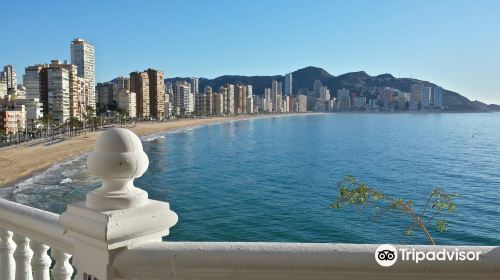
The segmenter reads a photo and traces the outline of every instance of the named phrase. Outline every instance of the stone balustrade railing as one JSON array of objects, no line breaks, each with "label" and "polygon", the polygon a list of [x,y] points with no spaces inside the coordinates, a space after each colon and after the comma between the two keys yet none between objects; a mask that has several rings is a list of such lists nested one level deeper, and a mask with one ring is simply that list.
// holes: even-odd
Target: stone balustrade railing
[{"label": "stone balustrade railing", "polygon": [[125,129],[109,129],[100,136],[87,162],[89,170],[104,181],[102,186],[88,194],[84,202],[69,205],[64,213],[59,215],[0,199],[0,280],[29,279],[55,280],[70,279],[100,280],[125,279],[331,279],[500,279],[500,247],[477,246],[471,247],[424,246],[407,246],[425,252],[444,249],[452,251],[458,248],[481,253],[480,261],[448,261],[398,262],[392,267],[380,267],[373,256],[378,245],[338,244],[202,242],[162,242],[162,237],[169,234],[169,230],[177,221],[177,215],[171,211],[168,203],[148,199],[147,192],[134,187],[133,180],[145,172],[149,163],[138,136]]}]

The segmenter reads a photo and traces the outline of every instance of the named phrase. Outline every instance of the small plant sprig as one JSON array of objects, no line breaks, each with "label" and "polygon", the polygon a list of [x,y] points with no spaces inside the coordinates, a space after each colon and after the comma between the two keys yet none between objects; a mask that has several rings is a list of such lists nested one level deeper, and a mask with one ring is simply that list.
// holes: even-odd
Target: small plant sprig
[{"label": "small plant sprig", "polygon": [[[364,183],[357,180],[354,176],[348,175],[337,183],[338,191],[338,197],[336,202],[331,204],[331,207],[338,209],[346,205],[355,205],[373,207],[379,211],[387,211],[396,210],[410,218],[411,222],[406,230],[406,234],[411,235],[415,228],[420,228],[427,237],[432,245],[436,244],[428,229],[432,222],[436,228],[440,232],[446,231],[448,224],[446,216],[454,212],[456,207],[454,200],[458,194],[450,194],[439,188],[433,189],[428,196],[425,206],[418,212],[414,207],[413,200],[406,200],[390,197],[375,189],[370,187]],[[380,206],[386,204],[384,208]]]}]

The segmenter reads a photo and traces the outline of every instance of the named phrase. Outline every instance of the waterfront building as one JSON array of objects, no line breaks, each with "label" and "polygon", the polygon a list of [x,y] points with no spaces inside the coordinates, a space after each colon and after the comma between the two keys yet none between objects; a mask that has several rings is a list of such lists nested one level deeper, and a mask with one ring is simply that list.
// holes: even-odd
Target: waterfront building
[{"label": "waterfront building", "polygon": [[25,73],[23,76],[23,84],[26,88],[26,98],[31,99],[40,99],[41,90],[40,89],[40,71],[44,68],[46,68],[50,66],[47,64],[39,64],[37,65],[29,66],[25,68]]},{"label": "waterfront building", "polygon": [[222,85],[219,89],[219,92],[222,96],[223,102],[222,106],[222,110],[224,114],[227,114],[227,95],[228,89],[223,86]]},{"label": "waterfront building", "polygon": [[174,114],[184,116],[190,115],[194,112],[195,108],[195,103],[194,96],[191,91],[191,84],[184,81],[177,81],[174,87],[174,104],[175,110]]},{"label": "waterfront building", "polygon": [[354,100],[353,105],[356,109],[361,110],[365,110],[366,108],[366,97],[355,97]]},{"label": "waterfront building", "polygon": [[281,102],[282,88],[282,83],[275,80],[272,81],[271,94],[271,101],[272,111],[275,112],[280,112],[281,110]]},{"label": "waterfront building", "polygon": [[195,102],[195,109],[194,111],[196,115],[200,116],[204,116],[205,114],[205,95],[199,94],[194,94]]},{"label": "waterfront building", "polygon": [[64,68],[60,67],[52,67],[52,66],[47,69],[47,105],[48,109],[47,111],[53,118],[55,122],[61,124],[69,120],[70,116],[70,94],[69,71]]},{"label": "waterfront building", "polygon": [[443,89],[440,87],[434,87],[433,90],[432,101],[433,99],[433,109],[436,110],[442,110],[443,108]]},{"label": "waterfront building", "polygon": [[433,88],[428,86],[424,86],[422,90],[422,109],[425,110],[430,110],[431,106],[431,100],[432,92]]},{"label": "waterfront building", "polygon": [[0,130],[3,130],[7,134],[13,134],[18,133],[25,129],[26,125],[26,114],[25,105],[11,105],[5,106],[0,107]]},{"label": "waterfront building", "polygon": [[271,93],[272,89],[270,88],[265,88],[264,91],[263,107],[263,111],[267,112],[271,112],[273,111],[272,96],[271,98],[272,94]]},{"label": "waterfront building", "polygon": [[223,115],[224,113],[224,94],[222,93],[217,93],[215,94],[214,95],[214,110],[213,114],[216,115]]},{"label": "waterfront building", "polygon": [[412,111],[417,111],[421,109],[423,101],[423,92],[424,84],[420,83],[416,83],[418,84],[412,84],[410,87],[410,95],[409,110]]},{"label": "waterfront building", "polygon": [[409,107],[410,97],[411,94],[406,92],[399,92],[398,95],[397,99],[398,109],[401,110],[408,110]]},{"label": "waterfront building", "polygon": [[234,102],[235,104],[235,90],[234,85],[230,84],[227,84],[223,86],[226,88],[226,98],[225,96],[226,102],[226,113],[230,115],[234,115],[235,113],[234,108],[235,110]]},{"label": "waterfront building", "polygon": [[98,108],[100,108],[103,110],[113,109],[117,106],[118,100],[117,88],[115,83],[110,82],[107,82],[103,83],[98,83],[96,87],[97,96],[98,104]]},{"label": "waterfront building", "polygon": [[292,73],[289,73],[285,75],[285,95],[289,96],[293,94],[292,88],[293,80]]},{"label": "waterfront building", "polygon": [[252,114],[254,111],[253,92],[253,88],[252,85],[247,85],[246,88],[246,97],[245,108],[245,112],[243,113]]},{"label": "waterfront building", "polygon": [[351,107],[350,100],[350,91],[347,89],[344,88],[342,89],[337,90],[337,101],[338,111],[345,112],[350,110],[350,105]]},{"label": "waterfront building", "polygon": [[169,118],[173,115],[173,93],[171,94],[165,94],[165,116]]},{"label": "waterfront building", "polygon": [[253,97],[253,107],[252,109],[253,113],[260,113],[262,110],[263,112],[262,99],[264,99],[260,96],[256,95],[254,96]]},{"label": "waterfront building", "polygon": [[205,114],[208,115],[212,115],[214,112],[214,95],[211,87],[207,85],[204,89],[205,105]]},{"label": "waterfront building", "polygon": [[121,89],[118,93],[118,108],[124,111],[125,115],[131,118],[135,118],[137,115],[136,100],[137,102],[136,93],[131,91],[127,89]]},{"label": "waterfront building", "polygon": [[237,85],[233,88],[235,89],[234,98],[235,98],[234,103],[234,107],[235,114],[241,114],[246,112],[246,106],[247,92],[246,94],[247,87],[244,85],[239,84],[241,85]]},{"label": "waterfront building", "polygon": [[96,99],[95,88],[96,84],[95,69],[95,50],[93,45],[86,41],[82,39],[77,38],[72,41],[70,46],[71,52],[71,64],[76,65],[77,67],[77,75],[88,80],[89,82],[89,96],[88,105],[92,107],[95,111],[96,107]]},{"label": "waterfront building", "polygon": [[164,104],[165,106],[164,95],[165,91],[164,86],[164,74],[162,71],[153,69],[146,70],[148,76],[149,82],[149,91],[150,111],[150,115],[156,119],[161,119],[164,115],[165,111]]},{"label": "waterfront building", "polygon": [[76,93],[72,96],[73,102],[77,100],[76,108],[72,107],[73,109],[72,116],[78,118],[79,120],[83,120],[85,116],[89,113],[87,109],[90,107],[90,91],[91,93],[90,82],[85,78],[80,77],[76,76],[77,89]]},{"label": "waterfront building", "polygon": [[330,93],[326,86],[323,86],[319,88],[319,95],[320,101],[325,102],[329,100],[330,100]]},{"label": "waterfront building", "polygon": [[190,80],[191,90],[191,91],[193,95],[195,94],[199,94],[199,78],[192,77]]},{"label": "waterfront building", "polygon": [[135,92],[136,96],[136,117],[141,118],[150,118],[150,96],[149,92],[150,88],[149,83],[149,75],[145,72],[136,72],[138,71],[130,73],[130,91]]},{"label": "waterfront building", "polygon": [[39,120],[39,119],[43,117],[43,105],[38,98],[34,99],[26,99],[25,103],[26,107],[26,119],[28,123],[29,124],[30,124],[34,127],[35,122]]},{"label": "waterfront building", "polygon": [[[52,60],[48,67],[49,68],[59,68],[64,69],[68,71],[69,79],[69,99],[70,113],[70,117],[75,117],[81,120],[83,116],[80,108],[82,102],[81,98],[89,99],[91,97],[83,97],[79,95],[78,90],[79,82],[77,72],[77,66],[72,64],[67,63],[67,61]],[[47,95],[46,86],[40,86],[40,90],[42,95]],[[40,79],[46,79],[48,77],[45,75],[41,75],[43,68],[39,72]],[[41,101],[47,100],[45,97],[40,96]],[[39,85],[45,85],[46,81],[44,80]]]},{"label": "waterfront building", "polygon": [[303,94],[301,94],[297,96],[297,107],[296,112],[304,113],[307,112],[307,102],[308,96]]}]

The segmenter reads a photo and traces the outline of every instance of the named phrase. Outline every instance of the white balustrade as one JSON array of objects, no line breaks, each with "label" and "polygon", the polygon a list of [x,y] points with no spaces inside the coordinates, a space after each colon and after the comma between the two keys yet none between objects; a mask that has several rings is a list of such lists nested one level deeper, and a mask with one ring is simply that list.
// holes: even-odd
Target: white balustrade
[{"label": "white balustrade", "polygon": [[54,268],[52,270],[52,275],[55,280],[70,280],[73,274],[74,270],[70,262],[71,255],[68,254],[57,249],[51,252],[51,256],[52,256],[55,262]]},{"label": "white balustrade", "polygon": [[50,247],[38,241],[31,241],[31,247],[34,253],[31,263],[33,274],[33,279],[38,280],[50,280],[50,271],[49,271],[52,261],[51,257],[47,253]]},{"label": "white balustrade", "polygon": [[33,253],[30,247],[30,239],[25,236],[19,234],[15,234],[13,239],[17,246],[17,247],[14,253],[14,257],[16,264],[16,280],[32,280],[31,260]]},{"label": "white balustrade", "polygon": [[[171,211],[168,203],[148,199],[148,194],[134,186],[133,181],[146,171],[149,162],[138,137],[128,130],[112,128],[101,134],[87,160],[88,169],[103,181],[101,187],[87,194],[86,201],[68,205],[66,211],[60,215],[0,199],[0,280],[28,279],[41,280],[54,280],[183,279],[411,279],[500,279],[500,247],[474,246],[461,249],[481,252],[482,258],[477,262],[425,262],[418,264],[400,261],[390,268],[384,268],[375,263],[374,254],[378,245],[342,244],[331,244],[224,242],[219,243],[203,242],[161,242],[161,237],[169,235],[169,230],[177,221],[177,215]],[[457,247],[435,246],[412,246],[424,252],[442,248],[453,250]]]},{"label": "white balustrade", "polygon": [[5,228],[0,228],[0,279],[5,280],[13,280],[15,277],[15,262],[13,256],[16,246],[12,239],[13,233]]}]

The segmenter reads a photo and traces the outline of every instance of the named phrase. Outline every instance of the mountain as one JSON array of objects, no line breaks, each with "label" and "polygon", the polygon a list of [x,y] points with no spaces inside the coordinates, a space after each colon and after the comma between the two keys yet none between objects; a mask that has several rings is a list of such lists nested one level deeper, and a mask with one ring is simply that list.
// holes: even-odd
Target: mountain
[{"label": "mountain", "polygon": [[[371,76],[364,71],[352,72],[337,76],[332,75],[323,69],[317,67],[309,66],[293,72],[293,92],[295,93],[301,88],[312,89],[314,81],[319,80],[330,89],[333,96],[336,96],[337,89],[346,88],[362,96],[375,97],[376,94],[372,93],[369,89],[375,87],[392,87],[406,92],[410,92],[410,86],[415,83],[422,83],[427,86],[437,86],[436,84],[426,81],[409,78],[397,78],[388,73],[375,76]],[[284,76],[280,75],[268,76],[247,76],[225,75],[213,79],[199,78],[200,91],[207,85],[211,86],[216,92],[220,86],[227,84],[237,84],[239,83],[252,85],[254,94],[262,95],[266,87],[270,88],[273,79],[284,83]],[[496,111],[500,110],[500,106],[493,104],[489,105],[476,101],[472,101],[456,92],[443,89],[443,104],[446,111]],[[179,80],[186,80],[190,78],[183,78],[178,77],[174,78],[165,79],[165,82],[175,82]]]}]

